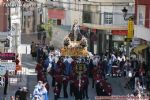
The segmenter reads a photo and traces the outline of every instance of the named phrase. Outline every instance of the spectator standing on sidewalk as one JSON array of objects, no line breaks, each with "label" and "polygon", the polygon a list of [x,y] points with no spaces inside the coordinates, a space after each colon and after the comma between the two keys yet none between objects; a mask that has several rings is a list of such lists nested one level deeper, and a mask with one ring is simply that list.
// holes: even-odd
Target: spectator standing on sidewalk
[{"label": "spectator standing on sidewalk", "polygon": [[9,77],[8,72],[8,70],[7,70],[4,76],[5,77],[5,81],[4,84],[5,82],[4,87],[4,95],[7,95],[8,81]]},{"label": "spectator standing on sidewalk", "polygon": [[34,60],[36,57],[36,45],[33,41],[31,44],[31,55]]},{"label": "spectator standing on sidewalk", "polygon": [[141,65],[139,69],[139,78],[142,86],[145,88],[145,76],[144,63],[141,63]]},{"label": "spectator standing on sidewalk", "polygon": [[112,71],[113,58],[110,56],[109,55],[108,65],[107,63],[108,69],[107,67],[108,70],[107,75],[110,75],[111,77]]},{"label": "spectator standing on sidewalk", "polygon": [[136,91],[137,83],[138,81],[139,83],[139,72],[136,68],[134,76],[135,78],[135,82],[133,83],[135,83],[134,87],[136,88],[134,88]]}]

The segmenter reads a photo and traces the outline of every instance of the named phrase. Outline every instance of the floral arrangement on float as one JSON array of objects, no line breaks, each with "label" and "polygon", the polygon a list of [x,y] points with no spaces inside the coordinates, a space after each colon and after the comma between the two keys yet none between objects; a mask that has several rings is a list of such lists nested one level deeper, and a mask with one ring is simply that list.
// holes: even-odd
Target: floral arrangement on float
[{"label": "floral arrangement on float", "polygon": [[81,43],[80,41],[80,46],[84,48],[85,47],[87,47],[87,39],[86,38],[82,38]]},{"label": "floral arrangement on float", "polygon": [[69,37],[66,37],[64,40],[64,46],[67,47],[70,45],[70,41]]}]

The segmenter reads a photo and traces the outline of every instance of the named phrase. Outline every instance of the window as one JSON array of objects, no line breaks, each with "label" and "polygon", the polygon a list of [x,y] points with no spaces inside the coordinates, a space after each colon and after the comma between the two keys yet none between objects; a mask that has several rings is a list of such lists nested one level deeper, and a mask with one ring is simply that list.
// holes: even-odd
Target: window
[{"label": "window", "polygon": [[24,16],[24,20],[23,21],[24,27],[23,28],[27,27],[26,26],[26,20],[27,20],[26,16]]},{"label": "window", "polygon": [[11,11],[12,15],[17,15],[18,13],[18,8],[16,6],[15,8],[11,8]]},{"label": "window", "polygon": [[61,19],[52,19],[52,20],[54,26],[61,25]]},{"label": "window", "polygon": [[61,20],[59,19],[57,19],[57,25],[61,25]]},{"label": "window", "polygon": [[30,27],[30,20],[31,22],[29,15],[28,17],[27,21],[28,19],[28,25],[27,23],[29,29]]},{"label": "window", "polygon": [[42,23],[42,14],[40,14],[40,23]]},{"label": "window", "polygon": [[91,23],[91,13],[86,11],[84,11],[83,14],[83,23]]},{"label": "window", "polygon": [[104,24],[113,24],[113,14],[112,13],[104,12]]},{"label": "window", "polygon": [[138,5],[137,12],[137,24],[143,26],[145,25],[145,15],[146,7],[143,5]]},{"label": "window", "polygon": [[90,8],[91,10],[91,6],[89,5],[84,4],[83,7],[83,23],[91,23],[92,15],[91,17],[92,14]]}]

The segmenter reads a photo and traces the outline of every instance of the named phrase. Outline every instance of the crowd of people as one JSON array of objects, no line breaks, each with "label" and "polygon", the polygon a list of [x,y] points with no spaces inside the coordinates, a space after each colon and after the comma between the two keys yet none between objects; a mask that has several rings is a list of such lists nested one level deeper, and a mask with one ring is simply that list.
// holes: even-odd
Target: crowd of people
[{"label": "crowd of people", "polygon": [[[107,81],[106,76],[113,76],[114,73],[119,73],[121,78],[122,77],[127,77],[128,81],[125,86],[125,88],[129,88],[133,90],[136,93],[140,86],[141,87],[148,90],[149,89],[148,68],[145,64],[144,62],[140,62],[136,59],[131,57],[130,59],[125,57],[124,55],[118,56],[117,56],[113,53],[107,53],[103,55],[99,56],[98,55],[94,55],[91,57],[72,57],[66,56],[68,57],[62,57],[60,53],[56,53],[53,46],[49,48],[47,46],[45,47],[41,47],[37,45],[35,50],[36,56],[33,56],[33,52],[31,52],[32,56],[35,57],[38,63],[35,69],[36,69],[37,73],[37,77],[38,81],[42,81],[43,83],[47,83],[45,87],[48,93],[49,92],[50,82],[49,84],[47,80],[46,73],[48,72],[50,76],[51,74],[52,80],[51,86],[53,87],[54,96],[55,100],[56,100],[60,97],[61,91],[63,88],[63,92],[64,98],[68,98],[68,96],[74,96],[76,100],[81,100],[84,98],[89,98],[88,94],[89,80],[90,79],[92,79],[92,88],[96,87],[95,88],[95,89],[97,96],[105,95],[109,96],[112,94],[112,90],[111,86]],[[83,71],[81,73],[77,70],[76,65],[77,67],[78,63],[84,63],[85,66]],[[115,66],[117,66],[117,72],[114,67]],[[68,91],[67,87],[70,87],[70,90]],[[31,51],[33,51],[32,48]]]},{"label": "crowd of people", "polygon": [[[37,72],[37,79],[38,81],[42,81],[44,83],[48,83],[46,75],[47,71],[52,78],[52,84],[51,84],[54,89],[53,91],[55,100],[56,100],[60,97],[61,89],[63,89],[64,98],[68,98],[69,94],[71,95],[69,96],[74,96],[76,100],[81,100],[84,98],[88,99],[89,98],[88,93],[89,82],[89,78],[92,78],[93,82],[91,83],[93,83],[92,87],[94,88],[95,87],[96,92],[98,96],[103,95],[111,95],[112,91],[110,84],[106,82],[105,74],[103,70],[104,70],[102,66],[98,61],[94,62],[93,60],[86,57],[63,57],[59,56],[59,52],[57,56],[56,53],[52,52],[51,52],[45,53],[43,50],[40,54],[36,54],[41,58],[36,58],[38,63],[35,68]],[[76,67],[80,63],[84,64],[84,70],[81,72],[78,71]],[[49,84],[45,84],[48,86],[45,86],[47,90],[48,93],[49,89]],[[70,85],[70,90],[68,94],[68,89],[67,89]],[[99,57],[96,57],[97,60],[99,60]],[[48,54],[50,55],[45,55]]]},{"label": "crowd of people", "polygon": [[150,89],[150,72],[148,67],[144,61],[141,61],[136,58],[137,57],[132,57],[128,58],[123,55],[119,56],[114,55],[116,54],[111,54],[111,55],[107,61],[107,58],[104,62],[106,61],[107,62],[106,65],[108,67],[104,67],[107,69],[105,69],[108,75],[113,76],[115,76],[112,74],[120,74],[117,76],[125,77],[127,81],[128,80],[124,87],[128,89],[130,89],[134,92],[132,93],[137,93],[137,91],[138,91],[143,94],[144,94],[145,91],[149,91]]}]

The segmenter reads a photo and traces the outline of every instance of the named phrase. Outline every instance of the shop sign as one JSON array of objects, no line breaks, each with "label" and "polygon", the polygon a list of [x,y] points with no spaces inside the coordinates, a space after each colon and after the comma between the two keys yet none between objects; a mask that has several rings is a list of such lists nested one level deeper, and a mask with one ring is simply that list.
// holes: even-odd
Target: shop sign
[{"label": "shop sign", "polygon": [[127,30],[113,30],[111,31],[112,35],[117,35],[126,36],[128,32]]},{"label": "shop sign", "polygon": [[64,19],[65,17],[65,11],[60,9],[48,9],[48,18],[51,19]]},{"label": "shop sign", "polygon": [[0,59],[3,60],[15,60],[15,55],[16,57],[15,53],[0,53]]},{"label": "shop sign", "polygon": [[15,62],[0,62],[0,75],[5,75],[6,71],[9,70],[15,70],[16,69],[16,65]]},{"label": "shop sign", "polygon": [[88,54],[87,50],[83,48],[62,48],[61,51],[61,56],[87,56]]},{"label": "shop sign", "polygon": [[124,36],[118,35],[113,35],[112,38],[113,41],[124,41]]}]

